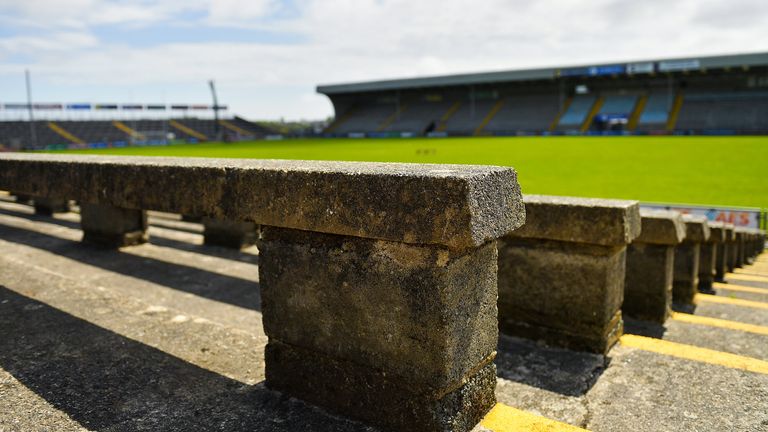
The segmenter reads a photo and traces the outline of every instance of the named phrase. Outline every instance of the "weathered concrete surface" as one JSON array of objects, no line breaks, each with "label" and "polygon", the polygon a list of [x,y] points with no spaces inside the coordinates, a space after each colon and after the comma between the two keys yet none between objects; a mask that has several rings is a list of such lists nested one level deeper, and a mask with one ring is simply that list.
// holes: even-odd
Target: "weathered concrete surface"
[{"label": "weathered concrete surface", "polygon": [[611,365],[588,394],[591,418],[585,425],[590,431],[613,432],[636,430],[649,431],[761,431],[768,427],[768,376],[685,360],[618,346],[611,352]]},{"label": "weathered concrete surface", "polygon": [[693,304],[693,298],[698,290],[700,257],[701,244],[708,240],[710,235],[708,224],[706,217],[702,217],[687,215],[683,216],[686,227],[686,238],[680,245],[675,248],[673,288],[673,302],[685,306]]},{"label": "weathered concrete surface", "polygon": [[[33,199],[33,203],[36,215],[50,216],[56,213],[65,213],[70,211],[69,203],[68,199],[35,196]],[[23,196],[21,202],[27,201]]]},{"label": "weathered concrete surface", "polygon": [[724,224],[720,222],[707,221],[710,232],[709,239],[701,244],[699,264],[699,282],[698,287],[699,291],[712,293],[712,285],[716,277],[716,270],[718,246],[724,242],[726,238],[726,232]]},{"label": "weathered concrete surface", "polygon": [[641,225],[637,202],[633,201],[584,198],[540,195],[524,195],[526,217],[525,224],[514,232],[514,237],[556,240],[568,242],[611,246],[629,243],[640,234]]},{"label": "weathered concrete surface", "polygon": [[515,172],[511,168],[464,165],[432,165],[270,160],[84,156],[8,153],[0,155],[0,188],[38,195],[60,197],[130,209],[165,211],[224,219],[250,221],[265,225],[409,243],[443,245],[456,249],[478,246],[514,230],[524,223],[523,206]]},{"label": "weathered concrete surface", "polygon": [[546,341],[553,345],[601,353],[606,352],[621,334],[622,323],[620,310],[624,289],[626,244],[641,232],[638,202],[537,196],[533,195],[525,197],[527,221],[524,227],[499,241],[499,327],[504,333]]},{"label": "weathered concrete surface", "polygon": [[[0,404],[0,429],[10,432],[40,430],[73,431],[190,431],[374,431],[362,425],[336,417],[264,387],[263,348],[268,340],[261,327],[255,247],[242,252],[202,245],[202,226],[150,218],[150,243],[120,251],[85,248],[78,243],[81,234],[76,214],[35,217],[30,207],[0,202],[0,286],[0,331],[14,338],[0,338],[0,401],[14,401]],[[622,348],[636,354],[619,356],[616,348],[608,357],[543,347],[528,340],[500,337],[496,362],[498,373],[496,396],[503,403],[598,432],[644,432],[649,430],[758,431],[765,429],[768,404],[766,375],[748,374],[725,368]],[[668,321],[663,338],[755,357],[768,345],[763,336]],[[701,302],[695,314],[768,326],[768,316],[762,310]]]},{"label": "weathered concrete surface", "polygon": [[675,211],[658,210],[640,209],[641,221],[641,232],[639,236],[632,241],[632,243],[640,243],[662,245],[676,245],[682,242],[686,237],[687,228],[680,213]]},{"label": "weathered concrete surface", "polygon": [[258,237],[258,228],[256,224],[252,222],[233,221],[209,218],[203,218],[204,232],[204,243],[208,245],[220,246],[238,249],[249,247],[255,245]]},{"label": "weathered concrete surface", "polygon": [[715,281],[720,282],[725,281],[725,274],[734,270],[730,268],[730,264],[731,244],[735,237],[735,228],[733,224],[725,223],[723,224],[724,238],[722,242],[718,243],[717,248],[715,271]]},{"label": "weathered concrete surface", "polygon": [[117,248],[145,243],[148,238],[147,231],[147,217],[146,212],[139,210],[120,208],[107,205],[86,203],[80,203],[81,222],[84,242],[107,247]]},{"label": "weathered concrete surface", "polygon": [[264,327],[270,339],[266,352],[268,386],[295,395],[339,413],[398,430],[470,430],[494,404],[495,371],[492,363],[497,339],[497,312],[496,243],[492,242],[468,252],[457,253],[445,248],[325,235],[262,226],[262,237],[258,243]]},{"label": "weathered concrete surface", "polygon": [[641,235],[628,246],[623,306],[621,311],[626,315],[645,320],[661,323],[665,322],[671,311],[673,274],[674,268],[674,249],[685,237],[685,225],[679,212],[641,210],[642,224]]}]

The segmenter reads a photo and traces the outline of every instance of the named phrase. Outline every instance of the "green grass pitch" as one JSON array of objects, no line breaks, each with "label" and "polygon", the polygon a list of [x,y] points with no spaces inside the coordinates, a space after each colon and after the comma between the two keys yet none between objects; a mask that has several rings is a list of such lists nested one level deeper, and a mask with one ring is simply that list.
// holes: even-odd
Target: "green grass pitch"
[{"label": "green grass pitch", "polygon": [[320,139],[246,142],[229,144],[218,143],[78,151],[84,153],[161,156],[366,161],[432,163],[482,164],[510,166],[517,170],[524,193],[632,199],[659,202],[760,207],[768,209],[768,137],[490,137],[486,138],[404,139]]}]

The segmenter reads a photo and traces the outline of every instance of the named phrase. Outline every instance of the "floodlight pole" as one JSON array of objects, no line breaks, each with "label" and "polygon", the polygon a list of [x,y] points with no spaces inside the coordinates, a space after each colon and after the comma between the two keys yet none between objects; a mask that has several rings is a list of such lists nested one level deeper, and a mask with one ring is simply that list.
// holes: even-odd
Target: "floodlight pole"
[{"label": "floodlight pole", "polygon": [[217,95],[214,80],[209,80],[209,86],[212,94],[213,102],[213,107],[215,119],[214,129],[216,137],[216,140],[221,140],[221,134],[219,120],[219,107]]},{"label": "floodlight pole", "polygon": [[30,73],[28,69],[26,69],[25,72],[26,89],[27,95],[27,105],[29,116],[29,120],[30,132],[32,148],[37,148],[37,141],[36,130],[34,122],[34,118],[32,101],[31,90],[31,84]]}]

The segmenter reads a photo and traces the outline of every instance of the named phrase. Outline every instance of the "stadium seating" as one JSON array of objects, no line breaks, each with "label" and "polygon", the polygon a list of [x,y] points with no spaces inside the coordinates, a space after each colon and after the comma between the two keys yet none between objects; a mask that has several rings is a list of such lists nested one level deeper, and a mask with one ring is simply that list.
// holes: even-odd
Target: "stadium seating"
[{"label": "stadium seating", "polygon": [[382,131],[401,132],[405,132],[417,134],[422,134],[430,128],[435,129],[444,113],[450,108],[451,103],[447,102],[415,102],[407,105],[407,109],[399,116],[393,120],[390,124],[383,128]]},{"label": "stadium seating", "polygon": [[559,112],[560,106],[559,98],[555,95],[548,95],[536,94],[530,95],[511,96],[507,98],[506,102],[484,129],[487,132],[503,134],[530,133],[540,132],[547,129]]},{"label": "stadium seating", "polygon": [[754,91],[750,92],[687,92],[677,122],[676,129],[685,131],[762,132],[768,131],[768,91]]},{"label": "stadium seating", "polygon": [[[36,121],[34,125],[38,148],[65,146],[121,146],[129,143],[140,144],[160,144],[172,139],[192,142],[216,139],[216,120],[186,118],[175,120],[124,120],[120,121],[100,120],[92,120],[76,121],[72,120],[56,121]],[[29,122],[21,121],[0,121],[0,145],[12,149],[31,148],[33,144]],[[228,125],[218,123],[222,139],[232,140],[261,138],[273,132],[269,130],[239,117],[222,121]],[[181,127],[173,127],[174,123]]]},{"label": "stadium seating", "polygon": [[578,95],[574,97],[568,109],[560,119],[557,129],[561,131],[575,130],[579,130],[587,117],[596,100],[594,95]]},{"label": "stadium seating", "polygon": [[443,124],[438,127],[449,134],[458,135],[467,135],[473,133],[497,102],[496,100],[490,99],[488,100],[478,100],[473,103],[469,101],[463,102],[459,109]]},{"label": "stadium seating", "polygon": [[380,127],[396,110],[395,104],[373,104],[362,106],[354,106],[348,112],[344,114],[344,120],[336,126],[333,132],[341,134],[360,132],[374,132],[378,131]]}]

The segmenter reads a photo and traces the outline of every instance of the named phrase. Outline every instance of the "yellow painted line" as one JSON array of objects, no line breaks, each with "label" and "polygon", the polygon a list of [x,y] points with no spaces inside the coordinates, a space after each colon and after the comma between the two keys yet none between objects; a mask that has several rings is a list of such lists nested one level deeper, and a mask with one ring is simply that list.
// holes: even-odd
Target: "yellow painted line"
[{"label": "yellow painted line", "polygon": [[696,302],[703,302],[723,304],[747,307],[755,308],[760,309],[764,309],[768,310],[768,303],[749,300],[738,299],[712,295],[704,294],[697,294],[695,298]]},{"label": "yellow painted line", "polygon": [[463,103],[457,101],[443,114],[439,121],[439,124],[435,131],[444,132],[447,128],[448,122],[459,109]]},{"label": "yellow painted line", "polygon": [[565,114],[569,108],[573,101],[573,96],[569,96],[565,101],[561,110],[557,115],[550,125],[549,130],[550,132],[555,131],[561,119]]},{"label": "yellow painted line", "polygon": [[755,325],[733,321],[719,319],[688,314],[674,312],[671,317],[674,321],[720,328],[735,330],[768,336],[768,327]]},{"label": "yellow painted line", "polygon": [[50,120],[47,125],[52,130],[64,138],[73,143],[82,145],[86,143],[81,139],[75,136],[71,133],[62,128],[61,126]]},{"label": "yellow painted line", "polygon": [[684,359],[752,372],[763,374],[768,374],[768,362],[752,358],[708,349],[699,347],[635,335],[625,334],[620,339],[620,343],[624,346]]},{"label": "yellow painted line", "polygon": [[684,101],[684,96],[682,92],[683,91],[679,91],[676,96],[672,107],[668,115],[668,121],[667,119],[666,130],[670,131],[674,130]]},{"label": "yellow painted line", "polygon": [[383,131],[400,118],[400,116],[408,110],[409,106],[408,104],[403,105],[387,118],[384,122],[380,124],[376,131],[380,132]]},{"label": "yellow painted line", "polygon": [[642,115],[647,104],[648,96],[647,94],[643,94],[636,102],[633,111],[627,124],[627,129],[630,131],[634,131],[639,123],[640,118]]},{"label": "yellow painted line", "polygon": [[510,407],[506,405],[499,403],[488,413],[480,423],[484,428],[489,429],[494,432],[584,432],[584,429],[564,423],[552,420]]},{"label": "yellow painted line", "polygon": [[605,96],[600,96],[594,103],[584,120],[579,130],[583,133],[588,131],[590,127],[593,122],[594,118],[599,112],[603,105],[605,101]]},{"label": "yellow painted line", "polygon": [[122,122],[117,120],[112,121],[113,126],[132,137],[141,140],[145,139],[144,135],[131,128]]},{"label": "yellow painted line", "polygon": [[505,103],[505,99],[499,99],[494,105],[491,109],[486,115],[481,122],[476,128],[473,134],[475,136],[481,135],[484,129],[493,119],[502,108]]},{"label": "yellow painted line", "polygon": [[715,282],[713,284],[713,288],[741,292],[760,294],[768,295],[768,288],[759,288],[733,284],[726,284]]},{"label": "yellow painted line", "polygon": [[226,128],[243,136],[250,136],[254,135],[253,132],[248,131],[238,126],[233,124],[226,120],[221,119],[223,120],[219,120],[219,124],[220,124]]},{"label": "yellow painted line", "polygon": [[356,107],[353,107],[348,110],[342,115],[334,119],[334,121],[326,128],[325,133],[331,133],[343,123],[345,122],[354,115]]},{"label": "yellow painted line", "polygon": [[742,274],[737,274],[733,273],[728,275],[726,279],[731,279],[739,281],[762,282],[768,283],[768,277],[758,276],[754,276]]},{"label": "yellow painted line", "polygon": [[182,124],[175,120],[170,120],[169,123],[171,126],[185,133],[202,141],[207,141],[207,137],[203,134],[194,130],[187,126]]},{"label": "yellow painted line", "polygon": [[759,276],[768,277],[768,269],[764,271],[761,269],[735,269],[733,273],[728,273],[731,274],[744,275]]}]

